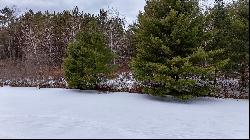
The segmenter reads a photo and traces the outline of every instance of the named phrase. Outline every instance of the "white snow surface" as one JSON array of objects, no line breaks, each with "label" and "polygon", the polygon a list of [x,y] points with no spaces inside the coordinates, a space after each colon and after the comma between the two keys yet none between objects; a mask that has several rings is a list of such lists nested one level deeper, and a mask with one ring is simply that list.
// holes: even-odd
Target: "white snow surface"
[{"label": "white snow surface", "polygon": [[170,97],[163,98],[153,97],[148,95],[124,93],[120,93],[100,94],[96,91],[84,91],[64,89],[47,89],[27,88],[22,88],[2,87],[0,90],[0,138],[18,138],[22,139],[29,138],[42,138],[46,139],[51,138],[101,138],[105,139],[124,138],[132,139],[137,138],[193,138],[197,139],[202,138],[249,138],[249,100],[220,99],[210,98],[199,98],[186,102],[181,102]]}]

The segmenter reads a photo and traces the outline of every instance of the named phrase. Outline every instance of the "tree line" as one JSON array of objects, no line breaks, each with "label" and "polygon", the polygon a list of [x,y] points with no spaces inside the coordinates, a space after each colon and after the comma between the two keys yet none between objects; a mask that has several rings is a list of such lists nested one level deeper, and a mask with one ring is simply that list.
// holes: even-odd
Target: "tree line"
[{"label": "tree line", "polygon": [[[18,17],[14,16],[15,10],[7,7],[0,11],[0,35],[1,39],[0,46],[0,58],[4,63],[11,61],[23,64],[21,68],[25,70],[24,75],[26,76],[29,71],[40,78],[47,74],[51,75],[52,70],[59,70],[60,76],[65,77],[71,88],[90,89],[96,89],[101,81],[106,80],[110,73],[114,73],[116,65],[121,68],[125,66],[127,71],[132,72],[135,78],[140,84],[142,88],[142,92],[158,96],[173,95],[183,99],[187,99],[196,96],[204,96],[228,93],[228,86],[232,87],[236,85],[236,89],[232,92],[239,92],[238,96],[249,94],[249,0],[238,0],[226,5],[223,0],[215,0],[214,6],[203,11],[199,5],[200,0],[146,0],[144,11],[139,13],[137,22],[125,29],[125,19],[119,17],[119,14],[110,14],[110,11],[100,10],[99,15],[87,14],[79,11],[77,7],[70,11],[66,10],[60,13],[38,12],[35,13],[31,10]],[[231,81],[237,81],[236,84]]]},{"label": "tree line", "polygon": [[[131,46],[129,45],[130,39],[129,37],[130,31],[125,30],[125,19],[118,16],[118,12],[112,9],[106,11],[106,10],[101,9],[99,14],[95,15],[81,11],[76,7],[72,10],[65,10],[62,12],[47,12],[49,11],[41,12],[42,11],[34,12],[31,9],[20,16],[16,16],[15,8],[6,7],[0,10],[0,60],[4,63],[11,63],[20,65],[17,69],[24,70],[22,77],[33,77],[37,79],[47,78],[43,76],[47,74],[53,77],[52,71],[59,71],[59,76],[63,76],[61,71],[63,59],[66,54],[67,47],[70,42],[75,40],[77,34],[89,22],[94,20],[98,21],[98,23],[106,37],[108,46],[112,51],[119,56],[112,62],[121,66],[126,66],[131,55]],[[8,78],[15,77],[12,72]],[[20,71],[16,71],[16,73],[20,73]],[[20,75],[16,76],[16,77],[20,77]]]}]

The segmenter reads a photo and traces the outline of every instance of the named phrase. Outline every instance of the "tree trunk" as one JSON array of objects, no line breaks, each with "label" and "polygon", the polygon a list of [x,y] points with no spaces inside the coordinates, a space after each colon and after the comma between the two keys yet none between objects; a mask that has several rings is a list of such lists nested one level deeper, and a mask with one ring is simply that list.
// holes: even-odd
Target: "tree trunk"
[{"label": "tree trunk", "polygon": [[240,84],[240,90],[241,96],[243,93],[244,95],[246,91],[245,90],[247,87],[247,71],[246,73],[247,69],[247,65],[245,61],[245,60],[244,58],[241,62],[240,77],[241,75]]}]

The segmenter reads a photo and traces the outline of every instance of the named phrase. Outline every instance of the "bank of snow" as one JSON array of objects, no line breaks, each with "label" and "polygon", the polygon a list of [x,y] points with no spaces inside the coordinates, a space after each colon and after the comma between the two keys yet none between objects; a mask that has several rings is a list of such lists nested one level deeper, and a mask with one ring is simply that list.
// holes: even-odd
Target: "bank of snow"
[{"label": "bank of snow", "polygon": [[18,88],[4,87],[0,89],[0,138],[249,138],[249,100],[243,100],[224,99],[206,98],[199,98],[186,103],[178,102],[171,98],[161,99],[144,95],[124,93],[99,94],[93,91],[84,91],[60,89],[43,89],[39,90],[35,88]]}]

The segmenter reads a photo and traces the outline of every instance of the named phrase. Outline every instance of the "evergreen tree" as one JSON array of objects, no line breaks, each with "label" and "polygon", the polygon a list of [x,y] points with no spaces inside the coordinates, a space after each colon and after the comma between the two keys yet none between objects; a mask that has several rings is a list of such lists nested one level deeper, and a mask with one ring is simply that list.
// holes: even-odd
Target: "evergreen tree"
[{"label": "evergreen tree", "polygon": [[[231,35],[230,31],[231,25],[229,13],[223,0],[215,0],[215,4],[213,8],[211,10],[210,8],[208,12],[206,15],[206,24],[205,29],[207,29],[207,36],[205,39],[207,43],[206,47],[206,50],[213,50],[220,49],[224,49],[225,51],[223,55],[216,58],[220,60],[231,57],[229,55],[228,49],[231,45]],[[226,68],[225,66],[224,71],[225,72],[230,69],[232,68]]]},{"label": "evergreen tree", "polygon": [[70,88],[85,89],[96,89],[98,84],[105,76],[111,72],[114,66],[110,64],[114,56],[112,52],[107,46],[106,40],[104,35],[101,31],[100,27],[98,25],[96,20],[92,20],[87,24],[83,28],[77,35],[75,42],[69,44],[67,52],[67,57],[64,61],[64,66],[65,76]]},{"label": "evergreen tree", "polygon": [[228,7],[229,9],[229,14],[231,18],[231,27],[227,29],[231,31],[230,32],[231,38],[230,37],[231,44],[228,48],[228,50],[231,60],[228,66],[233,72],[240,76],[240,90],[242,94],[246,94],[248,87],[249,89],[249,0],[239,0]]},{"label": "evergreen tree", "polygon": [[147,0],[144,13],[140,13],[139,18],[139,22],[135,30],[135,38],[136,56],[133,60],[132,67],[136,79],[143,82],[144,88],[144,92],[154,95],[160,96],[173,95],[183,99],[187,99],[194,96],[200,96],[207,95],[211,92],[213,83],[210,78],[214,76],[214,71],[227,63],[228,60],[221,61],[214,63],[213,58],[217,56],[223,52],[223,50],[219,50],[207,52],[201,47],[204,45],[203,38],[203,17],[199,9],[198,1],[192,0]]},{"label": "evergreen tree", "polygon": [[[249,83],[247,79],[248,79],[248,72],[249,65],[248,67],[249,59],[249,0],[239,0],[232,3],[233,4],[226,5],[223,0],[215,0],[215,6],[211,9],[210,9],[206,17],[207,19],[207,24],[205,28],[208,29],[207,34],[209,34],[206,39],[207,44],[206,46],[206,50],[225,49],[223,55],[217,57],[216,60],[221,60],[226,58],[230,58],[229,63],[219,71],[215,72],[217,73],[215,79],[223,76],[227,79],[232,78],[240,79],[240,92],[244,92],[247,87]],[[220,76],[218,73],[221,72]]]}]

